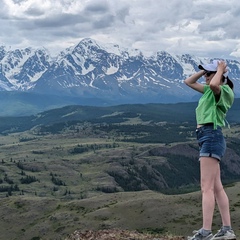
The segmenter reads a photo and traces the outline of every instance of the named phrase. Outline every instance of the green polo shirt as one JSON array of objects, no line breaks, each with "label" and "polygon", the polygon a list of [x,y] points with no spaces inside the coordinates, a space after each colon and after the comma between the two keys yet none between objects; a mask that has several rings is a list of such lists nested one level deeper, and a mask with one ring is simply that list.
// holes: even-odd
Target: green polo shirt
[{"label": "green polo shirt", "polygon": [[204,88],[204,92],[202,96],[199,101],[198,105],[196,109],[196,116],[197,124],[199,124],[214,123],[214,127],[215,129],[217,125],[221,127],[225,126],[225,120],[228,109],[229,110],[233,103],[234,99],[234,94],[231,88],[227,85],[221,85],[221,92],[219,100],[216,103],[216,100],[214,94],[211,89],[209,85],[205,85]]}]

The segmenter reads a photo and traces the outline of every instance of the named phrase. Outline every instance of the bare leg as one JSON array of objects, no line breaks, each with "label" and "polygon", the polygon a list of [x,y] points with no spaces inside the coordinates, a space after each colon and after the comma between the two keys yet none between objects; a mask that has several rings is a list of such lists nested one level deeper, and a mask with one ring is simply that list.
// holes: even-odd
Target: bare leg
[{"label": "bare leg", "polygon": [[[202,201],[203,224],[203,229],[207,230],[211,230],[212,226],[213,215],[215,206],[215,180],[218,173],[219,166],[219,162],[215,158],[207,157],[201,157],[200,162],[201,181]],[[219,188],[219,183],[218,181],[217,187]]]},{"label": "bare leg", "polygon": [[223,226],[231,226],[230,214],[229,205],[229,200],[227,195],[222,185],[220,174],[220,167],[219,165],[217,172],[214,189],[216,201],[221,215],[222,221]]}]

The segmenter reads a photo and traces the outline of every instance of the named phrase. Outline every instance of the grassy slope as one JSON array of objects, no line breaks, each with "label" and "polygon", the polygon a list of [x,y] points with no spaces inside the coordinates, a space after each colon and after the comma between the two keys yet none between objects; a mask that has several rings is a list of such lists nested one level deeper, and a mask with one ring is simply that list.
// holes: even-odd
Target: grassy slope
[{"label": "grassy slope", "polygon": [[[121,142],[119,147],[112,149],[106,148],[82,154],[69,154],[69,151],[79,144],[95,144],[112,143],[114,135],[109,136],[99,133],[98,138],[86,128],[76,136],[70,131],[66,134],[40,136],[34,135],[30,132],[16,133],[0,137],[0,167],[1,179],[6,175],[11,179],[18,180],[20,189],[24,191],[24,195],[18,195],[22,192],[14,192],[12,197],[6,197],[6,193],[0,193],[0,239],[22,240],[33,239],[63,239],[76,229],[91,229],[114,228],[147,230],[148,228],[158,232],[168,232],[175,235],[188,235],[193,230],[201,226],[201,199],[200,192],[171,196],[151,191],[125,192],[106,194],[96,191],[97,187],[111,184],[115,186],[113,179],[105,172],[106,168],[117,167],[114,163],[120,160],[128,159],[137,154],[139,161],[145,160],[150,163],[155,161],[164,162],[165,158],[145,155],[148,147],[163,146],[165,144],[147,144],[125,143]],[[230,199],[234,228],[238,233],[239,205],[239,184],[227,188]],[[41,181],[28,184],[20,184],[19,179],[23,176],[20,169],[15,166],[19,160],[30,169],[24,171],[26,175],[35,176]],[[53,191],[54,185],[51,181],[50,171],[55,177],[64,181],[67,186],[58,186],[58,191]],[[228,137],[239,137],[239,129],[224,130]],[[214,221],[214,231],[221,225],[217,210]],[[126,119],[125,124],[130,121],[132,125],[140,118]],[[29,137],[29,141],[19,141]],[[63,195],[68,190],[70,194]],[[141,154],[137,151],[141,150]]]},{"label": "grassy slope", "polygon": [[[191,234],[191,231],[200,227],[201,223],[200,192],[171,196],[149,191],[143,191],[139,192],[131,192],[107,194],[103,194],[90,198],[81,200],[63,201],[52,198],[26,197],[14,197],[2,199],[0,205],[0,215],[1,219],[0,230],[0,239],[7,239],[26,240],[35,237],[48,240],[53,239],[63,239],[75,230],[113,228],[117,228],[133,230],[137,229],[144,231],[151,230],[162,234],[185,235]],[[230,198],[231,208],[232,212],[233,226],[239,236],[238,226],[238,220],[240,216],[239,190],[240,184],[227,188],[227,192]],[[218,211],[216,210],[213,229],[216,230],[220,227],[220,220]]]},{"label": "grassy slope", "polygon": [[[55,135],[39,136],[31,141],[19,142],[21,138],[32,138],[31,132],[26,132],[8,135],[0,138],[1,147],[0,156],[4,161],[0,166],[2,178],[6,172],[10,179],[18,179],[22,177],[21,170],[16,167],[16,162],[20,161],[39,170],[38,172],[24,171],[28,175],[35,175],[41,181],[29,184],[19,184],[20,189],[24,189],[24,195],[14,191],[13,196],[5,198],[5,193],[1,193],[0,206],[0,239],[25,240],[37,237],[48,240],[53,239],[62,239],[77,229],[91,229],[114,228],[146,230],[150,229],[156,232],[164,233],[168,232],[175,235],[190,235],[192,230],[201,226],[200,192],[181,195],[164,195],[160,193],[151,191],[125,192],[106,194],[96,191],[96,187],[100,185],[111,184],[112,178],[103,172],[120,156],[125,157],[138,149],[139,145],[132,143],[123,143],[119,148],[100,150],[90,153],[72,155],[67,151],[78,144],[85,144],[102,143],[111,140],[90,137],[84,138],[61,134]],[[240,212],[239,191],[239,183],[234,186],[227,188],[230,197],[233,220],[233,226],[237,230]],[[54,184],[51,182],[50,171],[65,182],[67,186],[59,186],[59,191],[53,191]],[[141,148],[143,153],[139,156],[139,160],[146,158],[145,152],[149,144],[144,144]],[[218,212],[214,221],[214,230],[221,226]],[[164,159],[153,157],[147,161],[164,161]],[[63,195],[67,188],[72,194]],[[33,151],[38,151],[42,154],[34,154]],[[238,134],[238,131],[232,131],[232,134]],[[226,130],[229,135],[230,131]]]}]

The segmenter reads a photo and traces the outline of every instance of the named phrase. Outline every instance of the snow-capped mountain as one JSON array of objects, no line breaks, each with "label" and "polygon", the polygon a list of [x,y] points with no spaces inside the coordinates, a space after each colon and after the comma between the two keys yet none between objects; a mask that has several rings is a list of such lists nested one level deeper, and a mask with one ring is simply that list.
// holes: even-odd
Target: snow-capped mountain
[{"label": "snow-capped mountain", "polygon": [[[124,49],[117,45],[104,44],[100,44],[92,39],[84,39],[75,46],[67,49],[54,59],[50,55],[46,49],[37,49],[28,48],[24,49],[8,50],[4,46],[0,47],[0,91],[17,91],[42,93],[52,95],[66,96],[86,98],[113,99],[117,102],[122,103],[130,103],[193,101],[195,95],[194,91],[190,90],[183,82],[185,78],[198,69],[198,64],[209,62],[210,59],[193,56],[187,54],[183,55],[173,55],[164,51],[158,52],[154,55],[149,57],[144,56],[140,50],[132,49]],[[233,81],[235,85],[235,92],[236,96],[240,96],[240,82],[238,78],[240,71],[240,64],[237,60],[227,60],[230,72],[229,76]]]}]

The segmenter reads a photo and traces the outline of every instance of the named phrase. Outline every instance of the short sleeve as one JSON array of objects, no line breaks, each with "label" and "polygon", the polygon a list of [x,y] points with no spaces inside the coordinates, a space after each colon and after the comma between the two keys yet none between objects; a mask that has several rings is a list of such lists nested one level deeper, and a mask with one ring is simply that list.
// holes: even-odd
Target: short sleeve
[{"label": "short sleeve", "polygon": [[226,113],[232,105],[234,101],[234,94],[231,88],[227,85],[222,85],[221,88],[221,93],[218,103],[217,101],[217,106],[221,108],[222,111]]}]

